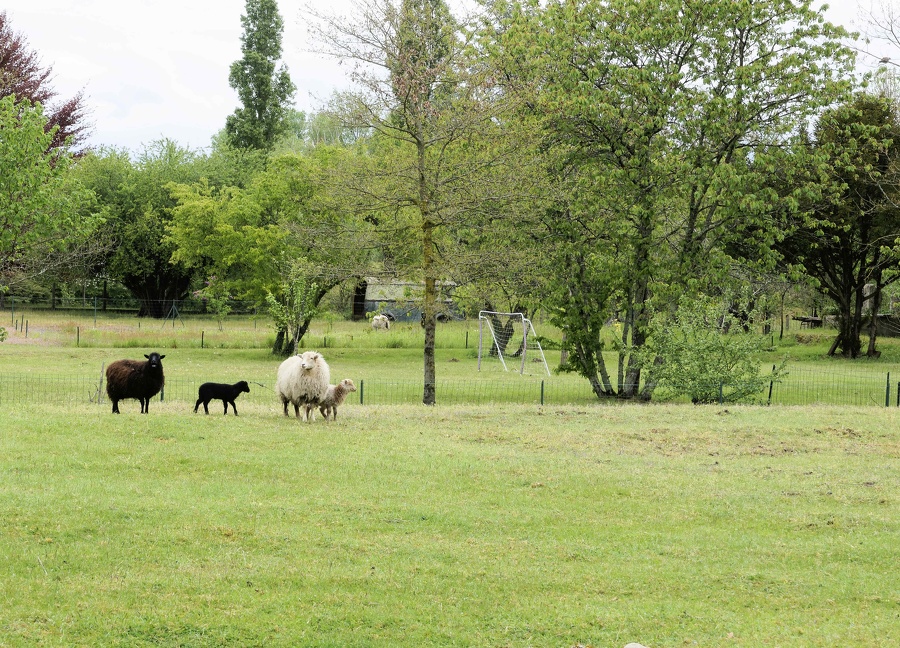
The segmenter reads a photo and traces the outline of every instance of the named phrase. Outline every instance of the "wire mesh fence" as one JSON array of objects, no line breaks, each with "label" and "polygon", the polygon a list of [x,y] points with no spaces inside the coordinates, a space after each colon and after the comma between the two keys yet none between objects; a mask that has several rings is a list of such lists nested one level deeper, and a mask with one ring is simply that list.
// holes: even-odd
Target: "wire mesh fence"
[{"label": "wire mesh fence", "polygon": [[[822,404],[864,406],[900,406],[900,383],[892,381],[890,372],[875,370],[852,370],[830,371],[803,368],[792,370],[751,396],[749,402],[777,405],[803,405]],[[587,381],[553,377],[546,379],[524,377],[514,380],[438,380],[435,385],[437,403],[441,405],[473,405],[494,403],[559,405],[598,402]],[[0,376],[0,407],[22,403],[109,403],[100,376],[62,376],[4,371]],[[357,393],[350,396],[350,402],[366,405],[418,404],[422,402],[423,384],[420,380],[357,379]],[[163,392],[153,399],[194,405],[201,381],[168,376]],[[277,403],[272,376],[249,378],[251,393],[241,395],[242,401],[263,405]],[[723,383],[717,386],[721,402],[730,402],[730,397],[740,386]],[[654,396],[654,400],[690,401],[689,396],[671,394],[661,389]],[[900,370],[893,377],[900,380]]]}]

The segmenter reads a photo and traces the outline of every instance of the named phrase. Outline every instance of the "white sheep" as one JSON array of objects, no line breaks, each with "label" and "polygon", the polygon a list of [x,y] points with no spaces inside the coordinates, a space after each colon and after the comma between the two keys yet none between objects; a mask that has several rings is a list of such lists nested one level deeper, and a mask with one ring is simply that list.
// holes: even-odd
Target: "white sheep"
[{"label": "white sheep", "polygon": [[355,385],[351,379],[347,378],[336,385],[329,385],[325,396],[318,408],[325,419],[327,421],[330,413],[332,417],[332,420],[336,420],[337,407],[343,403],[348,393],[357,391]]},{"label": "white sheep", "polygon": [[390,318],[386,315],[380,314],[376,315],[372,318],[372,326],[373,330],[377,330],[381,329],[390,330]]},{"label": "white sheep", "polygon": [[275,391],[283,403],[284,415],[288,417],[288,403],[293,404],[296,417],[300,419],[300,405],[305,407],[305,420],[310,423],[314,417],[314,409],[325,396],[330,382],[330,369],[324,358],[320,353],[313,351],[307,351],[301,354],[290,357],[280,364],[277,373]]}]

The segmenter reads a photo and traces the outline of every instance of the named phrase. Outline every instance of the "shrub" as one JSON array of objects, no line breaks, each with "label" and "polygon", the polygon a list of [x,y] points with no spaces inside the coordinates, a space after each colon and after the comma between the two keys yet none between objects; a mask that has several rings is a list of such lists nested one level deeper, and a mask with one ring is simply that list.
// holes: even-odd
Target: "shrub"
[{"label": "shrub", "polygon": [[674,316],[655,318],[651,325],[651,338],[644,360],[652,381],[665,393],[674,397],[687,397],[695,403],[733,402],[759,400],[771,381],[776,381],[785,372],[784,361],[771,373],[760,374],[762,356],[768,345],[768,338],[744,330],[736,319],[719,303],[707,297],[692,300],[682,299]]}]

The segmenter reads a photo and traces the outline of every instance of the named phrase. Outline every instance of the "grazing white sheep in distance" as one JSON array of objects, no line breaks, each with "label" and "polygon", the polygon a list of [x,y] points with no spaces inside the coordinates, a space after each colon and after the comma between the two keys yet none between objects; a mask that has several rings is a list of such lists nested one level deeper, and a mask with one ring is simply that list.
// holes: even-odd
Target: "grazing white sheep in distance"
[{"label": "grazing white sheep in distance", "polygon": [[343,403],[348,393],[357,391],[355,385],[351,379],[347,378],[336,385],[329,385],[328,389],[324,398],[320,404],[319,409],[326,421],[331,413],[332,420],[336,420],[337,411],[337,407]]},{"label": "grazing white sheep in distance", "polygon": [[381,329],[390,330],[390,318],[386,315],[380,314],[376,315],[372,318],[372,326],[373,330],[377,330]]},{"label": "grazing white sheep in distance", "polygon": [[323,356],[315,351],[307,351],[301,354],[290,357],[281,363],[277,372],[275,391],[283,403],[284,415],[288,417],[288,403],[293,404],[296,418],[300,418],[300,405],[305,407],[305,420],[310,423],[314,417],[314,409],[324,398],[330,382],[330,369]]}]

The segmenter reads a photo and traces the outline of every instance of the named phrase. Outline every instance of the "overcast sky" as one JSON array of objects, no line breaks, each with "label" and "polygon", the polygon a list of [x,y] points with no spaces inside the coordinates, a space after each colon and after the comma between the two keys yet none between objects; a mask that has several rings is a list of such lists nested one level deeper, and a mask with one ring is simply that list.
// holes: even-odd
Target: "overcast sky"
[{"label": "overcast sky", "polygon": [[[83,88],[94,128],[90,143],[138,150],[142,144],[164,137],[193,148],[205,147],[238,105],[237,95],[228,85],[229,64],[240,58],[241,17],[246,0],[156,0],[149,2],[130,0],[5,0],[2,5],[14,30],[25,35],[31,48],[39,53],[44,67],[53,66],[53,86],[61,99],[67,99]],[[296,107],[304,111],[316,110],[334,89],[345,85],[343,73],[337,63],[308,52],[301,11],[307,0],[280,0],[279,9],[284,20],[283,59],[297,88]],[[867,5],[872,0],[833,0],[829,20],[853,29],[860,1]],[[352,5],[352,0],[326,0],[322,6]]]}]

